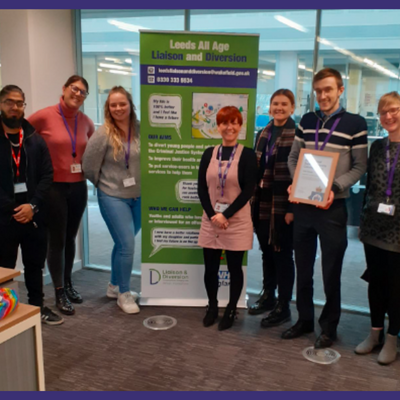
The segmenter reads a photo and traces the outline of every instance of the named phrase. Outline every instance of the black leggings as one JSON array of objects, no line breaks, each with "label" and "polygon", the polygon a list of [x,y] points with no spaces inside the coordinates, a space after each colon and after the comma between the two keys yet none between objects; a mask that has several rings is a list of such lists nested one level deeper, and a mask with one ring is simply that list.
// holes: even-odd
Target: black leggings
[{"label": "black leggings", "polygon": [[[219,277],[218,275],[222,250],[220,249],[203,248],[205,267],[205,271],[204,280],[210,307],[216,307],[218,303],[217,298],[219,283]],[[230,275],[230,299],[227,308],[235,310],[243,288],[243,277],[242,264],[244,253],[244,251],[226,251],[227,264]]]},{"label": "black leggings", "polygon": [[47,206],[48,226],[48,245],[47,262],[54,286],[56,288],[64,287],[64,283],[70,280],[74,262],[76,247],[75,241],[82,216],[86,206],[87,200],[87,188],[86,181],[72,183],[61,183],[57,182],[53,183],[49,193]]},{"label": "black leggings", "polygon": [[386,312],[389,317],[389,324],[388,333],[395,336],[399,335],[400,329],[400,253],[393,252],[381,249],[372,245],[364,244],[365,252],[369,275],[369,283],[368,292],[371,316],[372,327],[376,328],[380,328],[384,327],[384,321]]}]

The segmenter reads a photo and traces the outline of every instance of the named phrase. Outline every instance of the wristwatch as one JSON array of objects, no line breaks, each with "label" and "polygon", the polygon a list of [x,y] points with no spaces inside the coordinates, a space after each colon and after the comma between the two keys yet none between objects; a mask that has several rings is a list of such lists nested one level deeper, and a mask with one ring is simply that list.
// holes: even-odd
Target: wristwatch
[{"label": "wristwatch", "polygon": [[29,204],[31,207],[34,214],[38,211],[37,206],[32,204]]}]

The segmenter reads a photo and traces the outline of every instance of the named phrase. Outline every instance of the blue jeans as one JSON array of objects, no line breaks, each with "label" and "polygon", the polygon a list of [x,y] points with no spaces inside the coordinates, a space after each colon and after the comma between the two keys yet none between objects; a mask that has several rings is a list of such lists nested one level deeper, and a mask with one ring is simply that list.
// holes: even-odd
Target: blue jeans
[{"label": "blue jeans", "polygon": [[141,228],[141,198],[131,199],[126,199],[110,196],[98,189],[98,201],[101,214],[108,228],[114,242],[114,246],[111,257],[111,284],[119,286],[120,294],[130,290],[130,280],[133,264],[135,241],[135,236]]}]

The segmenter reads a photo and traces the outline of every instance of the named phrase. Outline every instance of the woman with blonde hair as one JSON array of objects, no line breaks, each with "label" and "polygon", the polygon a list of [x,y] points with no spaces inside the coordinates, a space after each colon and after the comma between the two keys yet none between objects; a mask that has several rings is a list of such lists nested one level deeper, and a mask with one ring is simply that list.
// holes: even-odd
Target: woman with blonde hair
[{"label": "woman with blonde hair", "polygon": [[125,312],[129,314],[134,314],[140,311],[136,302],[138,294],[130,291],[130,278],[133,264],[135,236],[141,228],[140,169],[140,144],[139,127],[131,94],[119,85],[111,89],[104,107],[105,123],[93,135],[88,144],[83,159],[83,170],[86,178],[90,180],[97,189],[99,206],[102,215],[113,239],[114,245],[111,257],[111,279],[107,289],[107,297],[117,299],[118,306]]},{"label": "woman with blonde hair", "polygon": [[[367,265],[367,273],[369,284],[368,289],[371,323],[371,327],[368,337],[354,349],[357,354],[364,355],[372,352],[374,348],[385,343],[377,358],[378,363],[386,365],[396,360],[397,354],[397,337],[400,331],[400,164],[399,160],[400,150],[400,95],[396,92],[391,92],[382,96],[378,104],[378,112],[382,126],[388,133],[388,137],[374,141],[371,146],[368,164],[366,190],[360,224],[360,240],[363,242]],[[384,323],[386,313],[390,319],[386,336],[384,334]]]}]

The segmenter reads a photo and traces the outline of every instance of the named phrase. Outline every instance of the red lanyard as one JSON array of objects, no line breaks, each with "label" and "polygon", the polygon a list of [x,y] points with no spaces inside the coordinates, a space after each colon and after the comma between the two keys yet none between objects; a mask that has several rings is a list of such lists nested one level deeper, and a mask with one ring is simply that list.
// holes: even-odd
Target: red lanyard
[{"label": "red lanyard", "polygon": [[[16,165],[17,170],[16,174],[18,178],[19,174],[19,169],[21,157],[21,153],[23,138],[23,131],[21,127],[19,134],[19,143],[18,156],[16,156],[12,148],[11,150],[12,156],[14,161]],[[9,140],[10,140],[6,132],[5,135]]]}]

